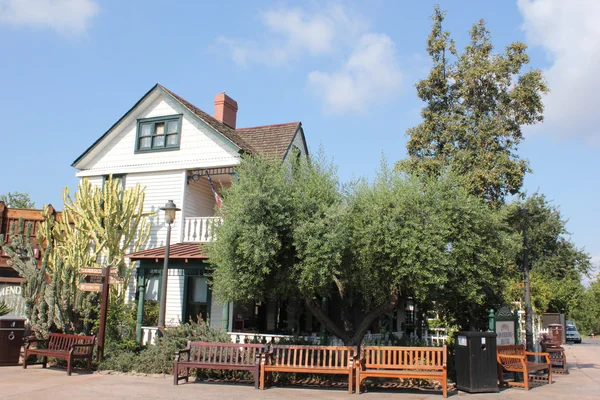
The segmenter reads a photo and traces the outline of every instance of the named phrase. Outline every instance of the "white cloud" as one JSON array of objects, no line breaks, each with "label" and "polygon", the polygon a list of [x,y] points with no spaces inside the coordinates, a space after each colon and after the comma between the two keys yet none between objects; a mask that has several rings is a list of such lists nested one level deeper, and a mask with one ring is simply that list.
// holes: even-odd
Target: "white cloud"
[{"label": "white cloud", "polygon": [[600,77],[597,72],[600,61],[600,1],[591,0],[566,1],[562,0],[518,0],[517,4],[524,18],[523,28],[530,43],[544,47],[552,64],[545,72],[551,92],[545,97],[545,123],[541,128],[556,135],[585,137],[594,141],[600,141],[600,127],[597,122],[597,100],[600,89]]},{"label": "white cloud", "polygon": [[84,34],[87,30],[91,20],[99,11],[99,7],[93,0],[0,0],[0,24],[6,24],[16,26],[22,26],[53,29],[64,35],[72,36]]},{"label": "white cloud", "polygon": [[333,57],[343,60],[335,72],[312,71],[308,74],[307,82],[312,91],[323,101],[323,109],[329,113],[338,113],[356,111],[365,111],[370,102],[386,99],[400,88],[401,74],[396,52],[396,44],[386,34],[370,32],[368,23],[360,17],[349,12],[339,4],[325,9],[320,9],[309,12],[301,8],[279,8],[264,12],[259,16],[266,31],[262,41],[233,39],[221,36],[216,40],[227,47],[234,61],[241,66],[258,63],[273,67],[284,66],[300,59],[306,60],[310,57]]},{"label": "white cloud", "polygon": [[384,34],[367,33],[360,38],[355,48],[339,70],[332,73],[313,71],[308,76],[308,82],[312,89],[323,101],[323,110],[328,113],[337,113],[351,111],[361,112],[374,101],[382,101],[389,97],[399,89],[402,77],[397,58],[395,44],[390,37]]},{"label": "white cloud", "polygon": [[245,40],[233,39],[221,36],[216,41],[227,46],[235,62],[240,65],[245,66],[251,63],[259,63],[271,66],[281,66],[297,59],[306,54],[313,56],[330,54],[336,51],[339,45],[356,37],[367,25],[358,17],[348,15],[344,8],[340,6],[332,6],[326,9],[310,13],[300,8],[284,8],[272,9],[260,14],[260,20],[267,31],[261,43],[254,40]]}]

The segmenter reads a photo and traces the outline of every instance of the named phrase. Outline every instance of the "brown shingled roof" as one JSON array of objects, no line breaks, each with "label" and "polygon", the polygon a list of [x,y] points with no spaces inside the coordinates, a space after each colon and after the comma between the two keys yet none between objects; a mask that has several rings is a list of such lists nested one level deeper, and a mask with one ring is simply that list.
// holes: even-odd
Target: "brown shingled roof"
[{"label": "brown shingled roof", "polygon": [[[200,243],[179,243],[170,245],[170,250],[169,259],[206,259],[208,258],[203,252],[200,246]],[[158,248],[148,249],[128,254],[125,256],[133,261],[145,259],[164,259],[166,245]]]},{"label": "brown shingled roof", "polygon": [[159,84],[156,84],[166,92],[172,96],[191,112],[201,119],[214,129],[219,132],[237,146],[246,151],[252,153],[257,153],[257,151],[237,134],[235,129],[232,128],[203,111],[184,99],[163,86]]},{"label": "brown shingled roof", "polygon": [[280,124],[238,129],[235,131],[261,155],[283,158],[287,152],[296,133],[300,126],[300,122],[291,122],[293,123]]}]

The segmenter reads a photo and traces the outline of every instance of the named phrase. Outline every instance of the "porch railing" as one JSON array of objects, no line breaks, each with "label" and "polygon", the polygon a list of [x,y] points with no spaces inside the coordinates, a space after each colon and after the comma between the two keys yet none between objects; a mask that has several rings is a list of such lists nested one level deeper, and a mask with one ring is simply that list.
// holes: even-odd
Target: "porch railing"
[{"label": "porch railing", "polygon": [[183,242],[207,242],[214,241],[216,237],[214,231],[214,227],[222,223],[222,217],[186,217],[184,223]]},{"label": "porch railing", "polygon": [[155,344],[155,340],[157,336],[158,332],[158,327],[154,326],[142,326],[142,345],[151,345]]}]

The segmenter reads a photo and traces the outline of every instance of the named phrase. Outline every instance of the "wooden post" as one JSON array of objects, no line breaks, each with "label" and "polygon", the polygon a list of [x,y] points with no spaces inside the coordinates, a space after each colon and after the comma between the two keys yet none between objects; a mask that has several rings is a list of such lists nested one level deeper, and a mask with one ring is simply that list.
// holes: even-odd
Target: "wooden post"
[{"label": "wooden post", "polygon": [[138,307],[136,329],[136,339],[139,344],[142,344],[142,329],[144,312],[145,298],[145,286],[146,282],[145,275],[145,269],[140,267],[138,269],[138,278],[137,282],[138,294]]},{"label": "wooden post", "polygon": [[104,270],[102,292],[102,298],[100,314],[100,318],[98,334],[98,343],[97,362],[100,362],[103,356],[105,340],[106,320],[109,297],[109,289],[110,271],[111,267],[109,264]]}]

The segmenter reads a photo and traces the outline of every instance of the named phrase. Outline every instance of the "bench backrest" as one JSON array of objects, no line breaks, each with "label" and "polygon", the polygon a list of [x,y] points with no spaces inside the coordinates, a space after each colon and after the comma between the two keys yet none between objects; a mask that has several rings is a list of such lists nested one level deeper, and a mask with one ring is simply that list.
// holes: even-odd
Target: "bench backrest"
[{"label": "bench backrest", "polygon": [[[62,351],[69,351],[72,345],[79,344],[95,344],[95,336],[87,336],[67,334],[50,333],[48,343],[48,349]],[[73,350],[75,354],[90,354],[93,350],[93,345],[88,347],[77,347]]]},{"label": "bench backrest", "polygon": [[368,369],[391,369],[414,370],[442,370],[446,367],[447,359],[447,346],[441,347],[406,347],[384,346],[361,346],[361,352],[364,362],[364,367]]},{"label": "bench backrest", "polygon": [[211,364],[246,365],[256,365],[259,361],[259,357],[261,353],[265,352],[266,346],[262,344],[241,344],[227,343],[205,342],[196,342],[188,341],[187,349],[190,349],[190,361]]},{"label": "bench backrest", "polygon": [[525,356],[525,349],[524,345],[504,345],[500,346],[497,346],[497,360],[501,365],[509,367],[522,367],[521,360],[516,358],[510,357],[502,357],[503,355],[508,356],[518,356],[522,358],[526,357]]},{"label": "bench backrest", "polygon": [[302,368],[309,368],[345,369],[352,368],[354,359],[356,354],[356,348],[351,346],[323,346],[301,345],[271,345],[271,356],[267,361],[269,365],[282,366],[290,366]]}]

